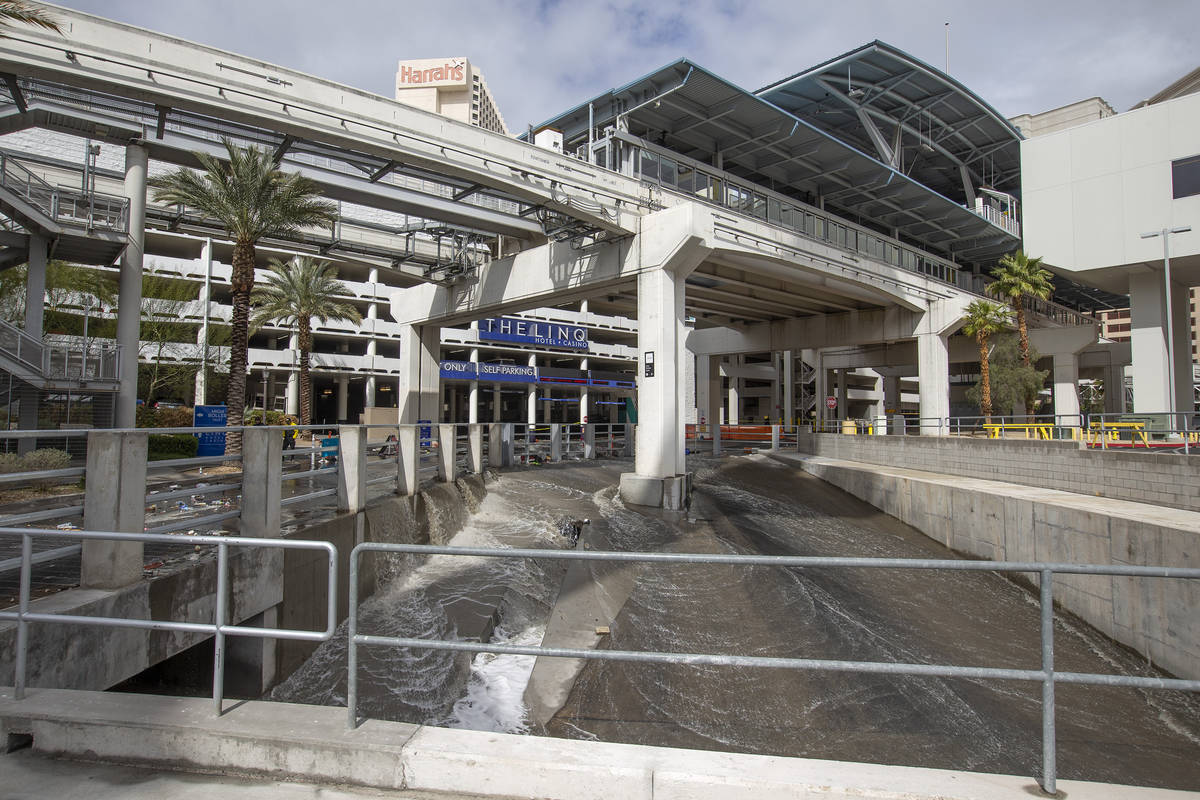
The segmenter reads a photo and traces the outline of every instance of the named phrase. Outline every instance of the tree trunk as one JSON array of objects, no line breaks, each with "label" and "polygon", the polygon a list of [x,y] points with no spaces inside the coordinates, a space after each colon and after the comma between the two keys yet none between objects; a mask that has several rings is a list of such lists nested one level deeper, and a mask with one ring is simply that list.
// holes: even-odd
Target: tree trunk
[{"label": "tree trunk", "polygon": [[[1019,353],[1022,364],[1026,367],[1031,367],[1030,348],[1023,301],[1023,297],[1019,297],[1013,302],[1019,333]],[[1033,417],[1035,410],[1036,396],[1025,398],[1025,411],[1026,417]]]},{"label": "tree trunk", "polygon": [[990,388],[990,372],[987,345],[987,336],[982,336],[977,339],[980,349],[981,380],[980,380],[981,412],[985,418],[985,424],[991,424],[992,406]]},{"label": "tree trunk", "polygon": [[[244,421],[250,295],[254,285],[255,252],[254,243],[239,241],[234,246],[232,262],[232,303],[229,382],[227,389],[227,425],[231,427],[241,427]],[[241,453],[242,436],[240,430],[227,434],[226,454]]]},{"label": "tree trunk", "polygon": [[311,424],[312,412],[312,389],[310,377],[310,356],[312,341],[310,323],[308,319],[302,317],[299,321],[298,342],[299,354],[299,365],[300,417],[302,426]]}]

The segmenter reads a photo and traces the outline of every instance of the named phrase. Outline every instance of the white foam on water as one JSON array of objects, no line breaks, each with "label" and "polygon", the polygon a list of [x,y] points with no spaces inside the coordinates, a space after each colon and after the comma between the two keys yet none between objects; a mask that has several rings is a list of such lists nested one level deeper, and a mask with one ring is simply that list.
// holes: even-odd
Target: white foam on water
[{"label": "white foam on water", "polygon": [[[507,654],[480,653],[473,660],[469,682],[464,696],[457,701],[446,723],[447,727],[492,732],[528,734],[527,709],[523,701],[523,696],[536,660],[534,656]],[[540,644],[545,631],[545,625],[533,625],[514,632],[508,631],[502,626],[497,627],[491,640],[497,643],[535,646]]]}]

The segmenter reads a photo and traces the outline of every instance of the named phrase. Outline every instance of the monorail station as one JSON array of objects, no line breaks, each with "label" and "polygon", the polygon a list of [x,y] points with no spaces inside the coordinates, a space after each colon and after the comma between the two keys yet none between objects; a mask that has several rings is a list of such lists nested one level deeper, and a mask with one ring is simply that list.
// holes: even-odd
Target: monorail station
[{"label": "monorail station", "polygon": [[[995,261],[1022,246],[1022,217],[1051,266],[1121,293],[1130,273],[1137,335],[1133,348],[1100,340],[1086,300],[1097,292],[1057,278],[1073,308],[1043,300],[1027,304],[1030,339],[1053,369],[1053,413],[1078,420],[1081,376],[1121,387],[1131,359],[1138,412],[1160,404],[1167,391],[1152,388],[1172,350],[1154,336],[1169,318],[1150,312],[1159,283],[1149,242],[1138,241],[1120,263],[1081,269],[1092,256],[1057,246],[1093,214],[1046,217],[1062,190],[1046,164],[1064,164],[1063,155],[1042,155],[1071,132],[1029,140],[979,96],[943,72],[877,40],[751,92],[683,59],[557,115],[511,139],[478,70],[466,58],[401,63],[396,101],[65,10],[72,27],[70,48],[58,35],[30,29],[6,43],[3,207],[18,230],[7,233],[6,263],[30,262],[30,292],[41,293],[48,255],[116,272],[122,285],[115,312],[76,295],[64,303],[76,313],[117,320],[115,342],[85,336],[40,340],[42,309],[31,303],[15,339],[47,353],[37,369],[12,360],[7,407],[28,428],[51,398],[76,397],[92,425],[132,425],[139,361],[221,363],[225,353],[208,338],[209,323],[227,321],[232,244],[220,227],[193,209],[155,204],[146,189],[146,177],[221,151],[218,138],[270,149],[282,169],[311,177],[340,210],[333,227],[260,243],[259,261],[301,253],[333,260],[362,323],[330,322],[315,330],[316,418],[325,422],[637,422],[636,468],[627,479],[628,497],[671,506],[685,475],[685,425],[866,419],[873,432],[945,433],[951,416],[972,413],[962,378],[978,372],[978,347],[960,332],[967,304],[981,297]],[[250,340],[248,391],[254,406],[295,411],[298,392],[295,331],[268,324]],[[136,324],[144,273],[201,285],[200,299],[173,313],[197,329],[196,344],[148,350]],[[1175,97],[1113,119],[1150,119],[1187,132],[1197,98]],[[1170,233],[1177,276],[1193,276],[1196,233]],[[1186,342],[1175,350],[1177,410],[1187,410]],[[1167,181],[1182,140],[1148,155]],[[1105,393],[1106,411],[1124,411],[1124,391]],[[1172,301],[1175,338],[1180,339],[1179,290]],[[1021,187],[1037,185],[1033,218]],[[211,401],[202,368],[194,395]]]}]

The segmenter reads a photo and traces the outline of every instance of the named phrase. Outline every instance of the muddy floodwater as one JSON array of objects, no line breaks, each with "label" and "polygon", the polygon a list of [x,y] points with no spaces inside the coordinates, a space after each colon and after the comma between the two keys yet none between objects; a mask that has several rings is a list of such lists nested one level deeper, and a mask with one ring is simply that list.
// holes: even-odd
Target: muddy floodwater
[{"label": "muddy floodwater", "polygon": [[[458,657],[428,651],[375,654],[363,659],[367,715],[455,726],[573,738],[1038,776],[1041,768],[1041,684],[745,668],[674,666],[588,661],[540,721],[528,713],[523,696],[535,659],[509,656]],[[596,647],[624,650],[726,653],[759,656],[1040,668],[1039,611],[1036,592],[995,573],[670,565],[640,565],[621,567],[579,563],[563,587],[591,585],[614,605],[594,613],[611,631],[596,638]],[[915,530],[790,465],[762,456],[694,460],[697,480],[692,508],[686,515],[624,507],[615,488],[628,463],[566,465],[503,473],[451,544],[563,548],[557,525],[562,518],[590,519],[579,547],[593,549],[863,557],[952,558],[957,556]],[[462,610],[475,597],[496,612],[484,639],[554,644],[555,627],[592,611],[559,591],[565,566],[439,556],[398,569],[398,578],[368,603],[363,631],[476,638],[480,630]],[[1059,777],[1200,790],[1200,701],[1187,693],[1059,685],[1057,707]],[[1057,670],[1162,675],[1142,659],[1061,613],[1055,623]],[[275,694],[279,699],[337,703],[344,693],[344,638],[328,644]]]}]

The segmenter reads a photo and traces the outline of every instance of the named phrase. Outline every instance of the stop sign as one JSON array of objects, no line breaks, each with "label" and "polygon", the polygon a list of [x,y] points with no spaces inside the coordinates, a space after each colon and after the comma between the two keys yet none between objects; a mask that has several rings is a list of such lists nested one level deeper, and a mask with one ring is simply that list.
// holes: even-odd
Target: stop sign
[{"label": "stop sign", "polygon": [[828,396],[825,401],[827,408],[831,410],[837,408],[837,398],[834,396]]}]

